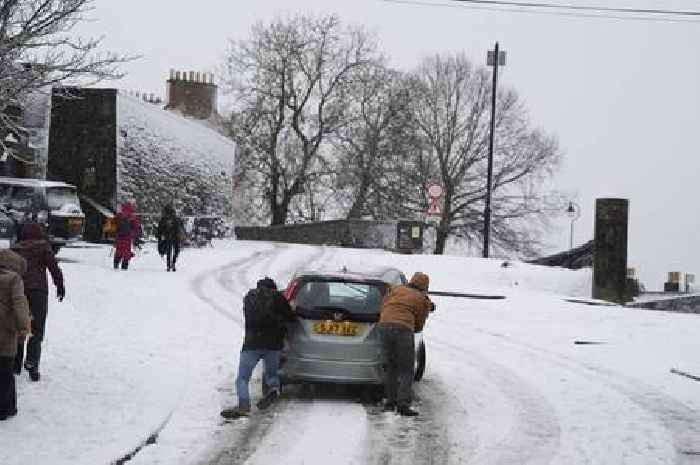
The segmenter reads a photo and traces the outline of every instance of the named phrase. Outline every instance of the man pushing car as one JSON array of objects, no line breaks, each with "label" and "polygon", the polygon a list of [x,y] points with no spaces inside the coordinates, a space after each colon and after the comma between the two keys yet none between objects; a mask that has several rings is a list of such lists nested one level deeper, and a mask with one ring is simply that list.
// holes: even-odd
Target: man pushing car
[{"label": "man pushing car", "polygon": [[294,320],[295,316],[283,294],[277,290],[277,285],[271,278],[265,277],[257,282],[256,288],[249,291],[244,298],[245,333],[243,346],[240,353],[238,373],[236,383],[238,402],[237,407],[224,409],[220,415],[227,419],[232,419],[249,416],[251,411],[249,384],[253,370],[261,359],[264,363],[264,381],[270,389],[262,399],[257,403],[257,407],[262,410],[267,408],[279,397],[280,387],[280,382],[278,373],[281,351],[285,334],[285,323]]},{"label": "man pushing car", "polygon": [[384,407],[384,411],[394,411],[403,416],[415,416],[419,413],[411,408],[412,395],[411,388],[414,375],[414,359],[415,355],[414,338],[414,333],[421,332],[430,311],[434,310],[434,305],[428,297],[429,278],[425,273],[416,272],[407,285],[393,287],[386,296],[382,305],[379,326],[380,335],[385,366],[385,377],[384,384],[386,400]]}]

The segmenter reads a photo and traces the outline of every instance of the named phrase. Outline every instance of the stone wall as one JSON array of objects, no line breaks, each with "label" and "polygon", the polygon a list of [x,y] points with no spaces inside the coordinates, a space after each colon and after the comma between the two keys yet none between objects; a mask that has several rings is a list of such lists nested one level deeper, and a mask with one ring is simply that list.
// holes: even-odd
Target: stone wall
[{"label": "stone wall", "polygon": [[700,295],[686,295],[688,296],[683,296],[667,298],[657,300],[628,303],[627,306],[629,307],[653,310],[670,311],[685,313],[693,313],[700,314]]},{"label": "stone wall", "polygon": [[323,222],[265,227],[235,227],[237,240],[257,240],[287,242],[291,243],[317,245],[328,245],[359,248],[375,248],[391,250],[396,250],[397,221],[345,220],[332,220]]}]

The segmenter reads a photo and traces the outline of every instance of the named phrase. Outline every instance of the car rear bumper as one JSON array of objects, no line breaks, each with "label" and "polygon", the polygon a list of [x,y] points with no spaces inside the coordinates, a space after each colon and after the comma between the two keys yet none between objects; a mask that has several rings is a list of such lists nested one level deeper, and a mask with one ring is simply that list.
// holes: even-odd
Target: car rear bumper
[{"label": "car rear bumper", "polygon": [[383,376],[382,364],[380,360],[372,361],[343,361],[316,359],[297,357],[287,357],[280,370],[280,376],[284,382],[290,383],[297,382],[321,382],[351,384],[382,384]]}]

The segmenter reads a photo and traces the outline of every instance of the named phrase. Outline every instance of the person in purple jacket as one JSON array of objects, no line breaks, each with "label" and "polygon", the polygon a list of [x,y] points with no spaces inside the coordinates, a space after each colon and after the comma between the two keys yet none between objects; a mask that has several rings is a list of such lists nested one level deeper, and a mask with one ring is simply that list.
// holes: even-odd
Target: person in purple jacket
[{"label": "person in purple jacket", "polygon": [[[41,225],[36,223],[27,223],[22,226],[21,240],[12,249],[27,261],[27,269],[23,276],[25,294],[27,298],[32,317],[31,336],[27,342],[26,360],[24,360],[24,368],[28,371],[31,381],[39,381],[40,377],[39,368],[41,349],[48,309],[48,282],[46,272],[48,268],[55,286],[58,300],[62,301],[65,296],[65,290],[63,276],[50,245],[45,238]],[[15,373],[20,374],[24,355],[24,340],[20,340],[14,366]]]}]

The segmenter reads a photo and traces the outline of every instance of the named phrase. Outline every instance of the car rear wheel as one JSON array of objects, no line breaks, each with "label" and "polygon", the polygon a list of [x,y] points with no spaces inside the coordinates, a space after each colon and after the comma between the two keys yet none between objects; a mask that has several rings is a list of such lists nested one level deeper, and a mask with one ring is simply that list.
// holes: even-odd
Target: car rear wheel
[{"label": "car rear wheel", "polygon": [[421,341],[418,348],[416,355],[415,367],[414,374],[414,381],[420,381],[423,377],[426,365],[426,350],[425,345],[423,341]]}]

